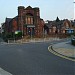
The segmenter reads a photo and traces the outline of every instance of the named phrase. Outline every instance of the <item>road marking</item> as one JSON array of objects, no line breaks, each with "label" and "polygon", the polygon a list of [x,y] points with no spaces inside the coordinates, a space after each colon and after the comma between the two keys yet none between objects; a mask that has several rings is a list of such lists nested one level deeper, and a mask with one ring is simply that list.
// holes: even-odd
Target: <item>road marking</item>
[{"label": "road marking", "polygon": [[75,59],[70,58],[60,54],[53,51],[51,48],[52,45],[48,47],[48,51],[55,55],[63,58],[66,59],[70,60],[75,62]]}]

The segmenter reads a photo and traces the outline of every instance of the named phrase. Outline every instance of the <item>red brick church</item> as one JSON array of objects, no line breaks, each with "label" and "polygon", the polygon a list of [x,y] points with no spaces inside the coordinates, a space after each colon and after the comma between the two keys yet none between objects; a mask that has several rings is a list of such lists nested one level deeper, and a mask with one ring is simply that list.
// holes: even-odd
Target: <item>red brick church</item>
[{"label": "red brick church", "polygon": [[19,6],[18,9],[18,15],[16,17],[12,18],[6,18],[5,25],[5,32],[9,33],[17,31],[21,31],[23,34],[23,36],[32,35],[39,37],[41,37],[43,34],[43,29],[44,23],[43,19],[40,18],[40,11],[38,7],[33,8],[30,6],[26,7],[26,8],[23,6]]}]

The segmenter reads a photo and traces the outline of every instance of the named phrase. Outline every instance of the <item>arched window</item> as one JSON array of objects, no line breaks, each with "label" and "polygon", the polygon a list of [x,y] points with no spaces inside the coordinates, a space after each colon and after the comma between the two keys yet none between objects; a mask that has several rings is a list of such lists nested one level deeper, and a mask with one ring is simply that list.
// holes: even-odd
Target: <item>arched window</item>
[{"label": "arched window", "polygon": [[34,24],[33,19],[33,15],[29,13],[26,14],[25,22],[26,20],[26,24]]}]

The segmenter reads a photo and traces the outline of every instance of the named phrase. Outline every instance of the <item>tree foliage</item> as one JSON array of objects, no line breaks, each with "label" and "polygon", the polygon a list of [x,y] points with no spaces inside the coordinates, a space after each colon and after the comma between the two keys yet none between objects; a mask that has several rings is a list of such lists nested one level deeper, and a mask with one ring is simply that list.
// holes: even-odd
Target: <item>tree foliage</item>
[{"label": "tree foliage", "polygon": [[56,18],[56,22],[59,22],[60,21],[58,17]]}]

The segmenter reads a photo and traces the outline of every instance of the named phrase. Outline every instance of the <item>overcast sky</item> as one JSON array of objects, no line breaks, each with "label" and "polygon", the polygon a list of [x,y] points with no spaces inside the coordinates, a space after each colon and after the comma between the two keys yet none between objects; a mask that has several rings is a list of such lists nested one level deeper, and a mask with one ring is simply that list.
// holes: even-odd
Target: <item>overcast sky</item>
[{"label": "overcast sky", "polygon": [[57,16],[58,16],[60,20],[63,19],[74,19],[74,11],[75,7],[73,2],[75,1],[75,0],[0,0],[0,24],[4,22],[6,17],[11,18],[12,18],[18,15],[17,8],[19,6],[21,6],[28,7],[29,5],[34,8],[35,7],[39,7],[40,9],[40,17],[44,19],[45,20],[55,20]]}]

